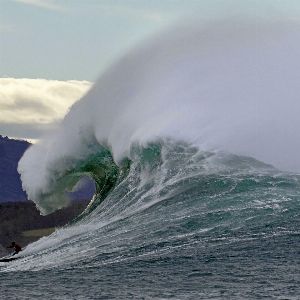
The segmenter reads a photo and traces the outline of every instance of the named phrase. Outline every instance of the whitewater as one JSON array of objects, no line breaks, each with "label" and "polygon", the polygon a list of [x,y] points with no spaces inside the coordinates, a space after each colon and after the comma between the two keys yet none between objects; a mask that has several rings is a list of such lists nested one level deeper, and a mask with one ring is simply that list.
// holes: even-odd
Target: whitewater
[{"label": "whitewater", "polygon": [[18,260],[0,264],[1,293],[5,299],[44,299],[46,294],[50,299],[254,299],[298,299],[300,292],[300,230],[300,133],[300,90],[300,27],[298,22],[289,18],[272,20],[234,17],[211,22],[183,24],[164,32],[130,51],[113,64],[99,79],[85,96],[72,106],[58,129],[27,150],[18,166],[24,190],[44,215],[69,205],[68,191],[77,189],[82,178],[88,177],[95,182],[95,195],[84,212],[69,224],[56,230],[53,234],[27,246]]}]

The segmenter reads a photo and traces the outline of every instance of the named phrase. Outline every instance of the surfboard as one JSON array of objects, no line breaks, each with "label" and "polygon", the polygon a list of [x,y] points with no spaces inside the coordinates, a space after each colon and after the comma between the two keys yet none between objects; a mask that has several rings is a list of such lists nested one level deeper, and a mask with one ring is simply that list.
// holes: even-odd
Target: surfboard
[{"label": "surfboard", "polygon": [[0,262],[8,262],[19,259],[21,257],[2,257],[4,258],[0,258]]}]

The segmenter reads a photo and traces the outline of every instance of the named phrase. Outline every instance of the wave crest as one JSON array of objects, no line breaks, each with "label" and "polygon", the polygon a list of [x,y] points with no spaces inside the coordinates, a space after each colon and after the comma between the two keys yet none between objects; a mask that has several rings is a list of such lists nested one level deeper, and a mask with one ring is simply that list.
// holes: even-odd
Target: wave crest
[{"label": "wave crest", "polygon": [[298,58],[300,35],[299,24],[288,20],[273,24],[255,19],[244,21],[238,18],[205,24],[178,27],[174,30],[167,32],[127,54],[108,70],[84,97],[72,107],[62,123],[59,130],[32,147],[26,152],[19,165],[23,186],[30,199],[34,200],[45,213],[51,207],[57,207],[56,200],[51,197],[41,201],[41,195],[48,195],[66,171],[74,168],[78,161],[84,161],[96,151],[94,146],[107,145],[117,169],[125,158],[131,159],[130,152],[134,144],[144,147],[158,138],[168,137],[194,144],[203,151],[225,150],[234,153],[251,156],[284,169],[300,170],[299,151],[300,147],[298,110],[300,110],[300,102],[298,102],[300,62]]}]

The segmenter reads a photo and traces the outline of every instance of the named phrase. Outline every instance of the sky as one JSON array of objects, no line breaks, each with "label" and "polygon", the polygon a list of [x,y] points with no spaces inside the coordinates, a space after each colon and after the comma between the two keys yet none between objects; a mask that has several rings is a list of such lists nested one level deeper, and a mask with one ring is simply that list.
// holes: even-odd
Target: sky
[{"label": "sky", "polygon": [[198,19],[214,19],[218,15],[229,11],[233,14],[238,12],[237,2],[247,5],[248,13],[273,15],[287,12],[292,17],[298,17],[300,9],[300,4],[298,0],[253,0],[249,1],[217,0],[0,0],[0,134],[12,137],[34,140],[38,139],[46,132],[56,127],[74,102],[84,95],[101,74],[115,61],[131,48],[175,23],[191,18]]},{"label": "sky", "polygon": [[203,1],[187,0],[64,0],[57,1],[45,0],[0,0],[1,6],[0,12],[1,50],[1,61],[0,65],[1,77],[7,76],[19,78],[41,78],[61,80],[87,80],[94,81],[105,68],[129,48],[183,16],[204,8]]}]

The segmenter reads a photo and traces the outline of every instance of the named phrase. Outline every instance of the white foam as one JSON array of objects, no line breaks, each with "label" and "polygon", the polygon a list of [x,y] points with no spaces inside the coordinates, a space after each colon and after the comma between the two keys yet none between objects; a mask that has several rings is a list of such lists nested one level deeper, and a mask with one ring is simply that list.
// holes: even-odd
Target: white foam
[{"label": "white foam", "polygon": [[31,199],[38,203],[40,193],[48,193],[55,179],[52,174],[62,172],[70,162],[69,158],[82,159],[86,156],[88,142],[95,137],[99,143],[107,143],[111,148],[116,161],[129,154],[129,149],[134,141],[142,144],[161,136],[167,136],[191,141],[202,149],[220,149],[240,154],[249,155],[283,169],[300,171],[300,138],[299,97],[300,59],[300,26],[295,21],[287,20],[272,22],[249,18],[245,21],[238,17],[229,19],[222,19],[206,24],[181,25],[170,31],[164,33],[129,53],[103,74],[87,95],[74,105],[66,116],[58,131],[28,149],[19,164],[23,187]]}]

